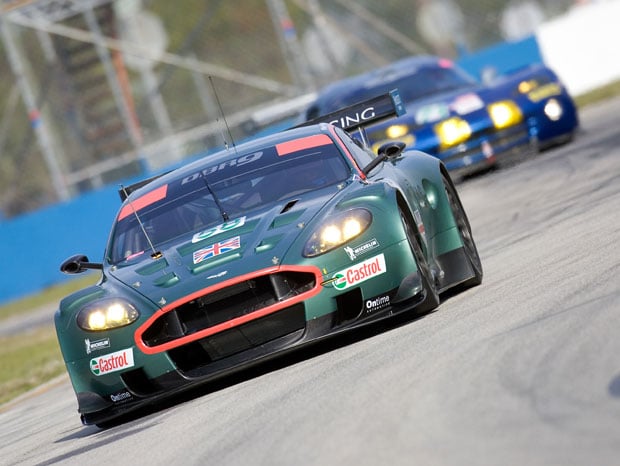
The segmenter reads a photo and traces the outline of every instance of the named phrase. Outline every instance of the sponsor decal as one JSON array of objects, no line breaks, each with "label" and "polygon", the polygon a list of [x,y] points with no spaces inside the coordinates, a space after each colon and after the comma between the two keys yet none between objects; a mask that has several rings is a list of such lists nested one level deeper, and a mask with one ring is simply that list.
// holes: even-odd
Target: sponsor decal
[{"label": "sponsor decal", "polygon": [[413,213],[414,220],[416,224],[416,226],[425,244],[427,243],[426,233],[425,226],[424,224],[419,210],[415,209]]},{"label": "sponsor decal", "polygon": [[424,243],[427,244],[426,232],[424,223],[423,222],[422,217],[419,210],[415,209],[413,212],[414,221]]},{"label": "sponsor decal", "polygon": [[221,224],[206,230],[200,232],[195,234],[192,238],[192,244],[209,238],[218,234],[230,231],[240,227],[245,224],[246,217],[245,216]]},{"label": "sponsor decal", "polygon": [[193,253],[193,263],[197,264],[203,261],[231,251],[240,248],[240,237],[236,235],[236,237],[225,240],[219,242],[198,250]]},{"label": "sponsor decal", "polygon": [[357,246],[347,246],[343,248],[344,250],[352,261],[358,258],[357,257],[366,253],[378,247],[379,247],[379,243],[377,239],[373,238],[373,239],[367,242]]},{"label": "sponsor decal", "polygon": [[127,261],[129,261],[136,258],[143,254],[144,254],[145,251],[143,250],[132,254],[131,254],[124,259]]},{"label": "sponsor decal", "polygon": [[115,403],[119,403],[131,400],[133,397],[131,393],[127,391],[121,391],[123,392],[119,392],[110,395],[110,400]]},{"label": "sponsor decal", "polygon": [[241,156],[237,158],[225,161],[219,164],[208,167],[200,171],[186,177],[181,181],[181,185],[191,182],[221,170],[234,167],[240,167],[258,160],[262,157],[264,151],[259,151],[257,152]]},{"label": "sponsor decal", "polygon": [[358,125],[365,121],[374,119],[376,116],[375,106],[370,106],[361,110],[348,115],[345,115],[341,117],[331,121],[329,123],[342,128],[347,128],[353,125]]},{"label": "sponsor decal", "polygon": [[282,156],[303,150],[333,144],[333,142],[329,136],[325,134],[319,134],[297,139],[275,145],[278,156]]},{"label": "sponsor decal", "polygon": [[91,352],[111,347],[110,346],[110,342],[109,338],[106,338],[92,341],[88,338],[84,340],[87,354],[90,354]]},{"label": "sponsor decal", "polygon": [[484,104],[481,98],[477,94],[473,94],[465,94],[458,97],[452,102],[451,107],[457,114],[464,115],[473,112],[480,109],[484,107]]},{"label": "sponsor decal", "polygon": [[552,96],[561,94],[561,86],[556,82],[546,84],[534,90],[527,94],[528,98],[533,102],[538,102],[544,99]]},{"label": "sponsor decal", "polygon": [[364,307],[366,314],[370,314],[390,306],[390,299],[389,295],[381,295],[365,301]]},{"label": "sponsor decal", "polygon": [[167,194],[168,185],[164,185],[128,203],[122,207],[118,217],[118,221],[130,215],[132,215],[140,210],[166,198]]},{"label": "sponsor decal", "polygon": [[101,356],[90,360],[90,368],[92,373],[97,376],[103,375],[122,370],[134,366],[133,348],[127,349]]},{"label": "sponsor decal", "polygon": [[415,114],[415,119],[416,123],[422,125],[422,124],[435,122],[450,116],[450,109],[448,104],[442,103],[435,103],[428,105],[424,106],[418,110]]},{"label": "sponsor decal", "polygon": [[485,140],[481,143],[481,147],[483,155],[488,159],[493,159],[494,157],[494,150],[491,144],[486,140]]},{"label": "sponsor decal", "polygon": [[368,259],[365,261],[338,272],[333,275],[333,284],[336,289],[343,290],[363,282],[369,279],[380,275],[386,272],[386,266],[384,254],[381,254]]}]

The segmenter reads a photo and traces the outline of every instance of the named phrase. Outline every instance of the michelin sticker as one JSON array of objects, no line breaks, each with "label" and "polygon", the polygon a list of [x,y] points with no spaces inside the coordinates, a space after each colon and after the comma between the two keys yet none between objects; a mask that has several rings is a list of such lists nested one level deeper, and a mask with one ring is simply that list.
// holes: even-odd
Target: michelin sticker
[{"label": "michelin sticker", "polygon": [[379,247],[379,243],[377,239],[373,237],[373,239],[365,243],[361,244],[357,246],[347,246],[343,248],[351,260],[355,260],[359,256],[364,254],[378,247]]},{"label": "michelin sticker", "polygon": [[91,352],[111,347],[110,346],[110,342],[109,338],[105,338],[92,341],[88,338],[84,340],[87,354],[90,354]]}]

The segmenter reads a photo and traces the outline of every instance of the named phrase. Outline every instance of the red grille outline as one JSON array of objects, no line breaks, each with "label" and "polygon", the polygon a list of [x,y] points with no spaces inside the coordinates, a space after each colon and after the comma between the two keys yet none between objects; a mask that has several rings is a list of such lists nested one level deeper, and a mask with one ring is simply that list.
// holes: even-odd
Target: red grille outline
[{"label": "red grille outline", "polygon": [[[276,312],[317,295],[321,290],[322,273],[317,266],[286,266],[276,266],[263,269],[236,277],[212,286],[194,292],[161,308],[136,330],[134,337],[137,346],[144,354],[157,354],[238,326]],[[186,303],[202,296],[253,278],[286,271],[311,273],[315,275],[315,287],[309,291],[253,312],[216,325],[186,336],[152,347],[145,345],[142,339],[143,335],[157,319],[167,312],[169,312]]]}]

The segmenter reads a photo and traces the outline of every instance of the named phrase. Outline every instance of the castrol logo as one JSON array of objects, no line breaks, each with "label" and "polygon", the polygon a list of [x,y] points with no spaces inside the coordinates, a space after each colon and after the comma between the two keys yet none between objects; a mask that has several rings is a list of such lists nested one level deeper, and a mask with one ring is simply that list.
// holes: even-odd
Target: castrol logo
[{"label": "castrol logo", "polygon": [[101,356],[90,360],[90,367],[91,371],[94,375],[98,376],[122,370],[134,366],[133,348],[127,349]]},{"label": "castrol logo", "polygon": [[334,287],[337,289],[342,290],[350,287],[382,274],[386,272],[386,265],[384,255],[380,254],[339,272],[335,273],[333,277],[334,281]]}]

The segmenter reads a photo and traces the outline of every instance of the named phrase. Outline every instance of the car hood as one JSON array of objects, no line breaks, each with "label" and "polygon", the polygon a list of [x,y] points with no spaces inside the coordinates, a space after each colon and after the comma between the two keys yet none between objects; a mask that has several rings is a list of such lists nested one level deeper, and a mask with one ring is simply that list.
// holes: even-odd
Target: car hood
[{"label": "car hood", "polygon": [[159,258],[152,259],[148,253],[115,266],[106,266],[104,274],[112,280],[117,280],[159,305],[173,302],[193,293],[238,276],[284,264],[309,265],[312,261],[302,257],[301,252],[305,239],[311,232],[313,222],[325,212],[329,210],[326,206],[334,196],[334,187],[310,193],[297,199],[274,204],[270,208],[250,213],[213,227],[156,247],[161,254]]}]

